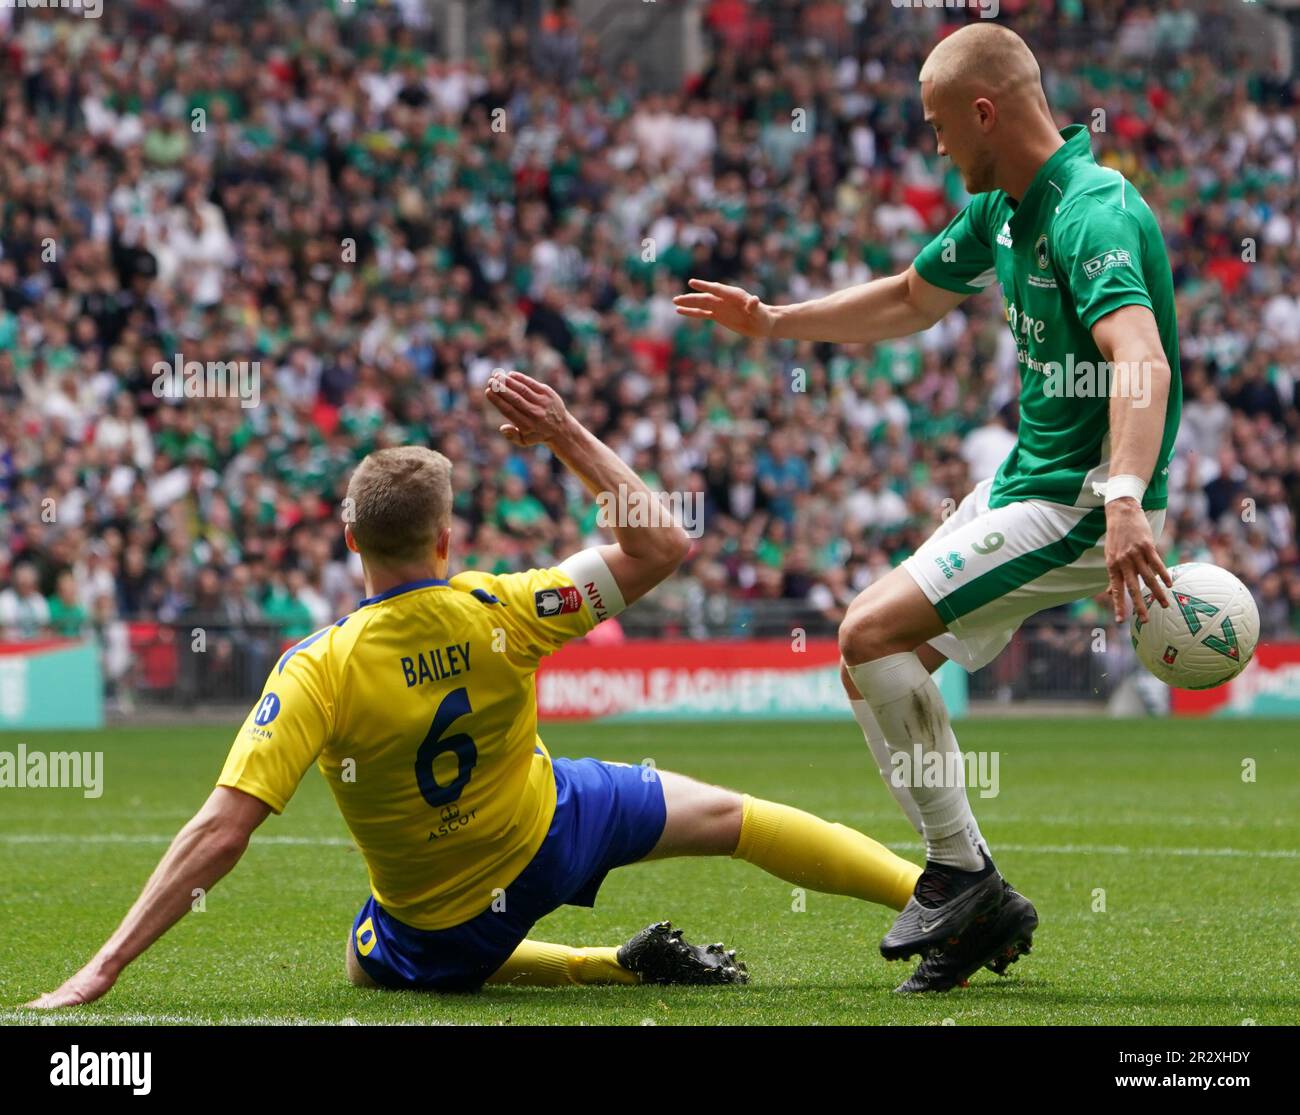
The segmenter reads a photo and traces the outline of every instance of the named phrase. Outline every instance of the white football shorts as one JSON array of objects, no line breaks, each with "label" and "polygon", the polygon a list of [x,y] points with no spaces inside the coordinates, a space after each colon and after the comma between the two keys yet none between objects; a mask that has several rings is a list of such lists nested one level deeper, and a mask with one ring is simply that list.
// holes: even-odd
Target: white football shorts
[{"label": "white football shorts", "polygon": [[[929,644],[971,673],[989,663],[1003,650],[1024,620],[1036,612],[1104,592],[1109,582],[1104,558],[1105,508],[1073,507],[1045,501],[1022,501],[990,509],[991,478],[980,482],[928,539],[903,565],[949,627]],[[1157,542],[1163,529],[1165,510],[1145,512]]]}]

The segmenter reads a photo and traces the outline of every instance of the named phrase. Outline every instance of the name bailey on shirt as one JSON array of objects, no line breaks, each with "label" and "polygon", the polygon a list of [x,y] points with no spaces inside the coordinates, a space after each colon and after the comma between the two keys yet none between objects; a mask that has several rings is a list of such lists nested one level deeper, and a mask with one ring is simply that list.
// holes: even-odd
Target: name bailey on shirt
[{"label": "name bailey on shirt", "polygon": [[417,653],[414,657],[402,656],[399,661],[408,688],[429,682],[435,682],[466,673],[470,670],[470,642],[452,644]]}]

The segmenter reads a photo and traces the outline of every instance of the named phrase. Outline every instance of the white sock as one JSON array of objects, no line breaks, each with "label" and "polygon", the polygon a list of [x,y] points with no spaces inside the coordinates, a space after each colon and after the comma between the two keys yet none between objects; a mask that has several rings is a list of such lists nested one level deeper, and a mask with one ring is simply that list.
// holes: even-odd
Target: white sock
[{"label": "white sock", "polygon": [[[864,699],[850,699],[850,705],[855,719],[860,726],[883,781],[918,834],[925,836],[921,814],[909,786],[898,783],[891,777],[892,769],[889,745],[869,704]],[[973,830],[971,836],[976,845],[992,858],[973,813],[969,821]]]},{"label": "white sock", "polygon": [[980,846],[983,842],[967,800],[959,748],[939,691],[915,652],[905,652],[847,668],[858,691],[871,708],[892,754],[903,752],[911,763],[914,745],[919,744],[923,754],[936,751],[944,756],[945,771],[951,770],[956,777],[942,779],[944,786],[926,786],[920,777],[913,777],[909,792],[920,813],[929,862],[944,864],[965,870],[979,870],[984,864]]},{"label": "white sock", "polygon": [[863,699],[851,699],[850,704],[855,719],[861,728],[882,779],[913,827],[919,835],[924,835],[921,814],[908,786],[896,783],[891,777],[890,748],[869,704]]}]

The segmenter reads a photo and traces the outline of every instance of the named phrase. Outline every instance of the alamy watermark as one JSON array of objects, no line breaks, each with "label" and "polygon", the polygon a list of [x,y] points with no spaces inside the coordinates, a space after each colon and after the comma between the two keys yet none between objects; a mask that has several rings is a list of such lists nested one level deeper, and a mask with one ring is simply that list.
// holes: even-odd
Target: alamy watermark
[{"label": "alamy watermark", "polygon": [[889,779],[893,786],[909,788],[938,788],[962,786],[979,788],[981,798],[998,797],[1000,786],[1000,752],[968,751],[964,752],[927,750],[916,742],[910,751],[900,750],[891,753]]},{"label": "alamy watermark", "polygon": [[50,1056],[51,1069],[49,1077],[50,1086],[88,1086],[129,1087],[134,1095],[148,1095],[151,1091],[151,1051],[108,1051],[84,1050],[74,1043],[67,1052],[57,1051]]},{"label": "alamy watermark", "polygon": [[1000,12],[1000,0],[891,0],[892,7],[899,9],[966,9],[977,11],[980,18],[987,19],[996,18]]},{"label": "alamy watermark", "polygon": [[627,484],[619,484],[617,491],[601,491],[597,497],[597,525],[604,528],[678,526],[691,538],[700,538],[703,532],[703,492],[653,492],[629,489]]},{"label": "alamy watermark", "polygon": [[84,19],[98,19],[102,17],[103,0],[0,0],[0,8],[39,10],[66,10],[79,12]]},{"label": "alamy watermark", "polygon": [[181,353],[176,353],[172,362],[158,361],[153,366],[154,381],[152,387],[154,396],[161,399],[216,398],[239,398],[241,408],[250,409],[259,405],[261,372],[260,361],[210,361],[186,360]]},{"label": "alamy watermark", "polygon": [[1075,360],[1073,353],[1067,353],[1065,365],[1055,361],[1042,362],[1036,369],[1043,375],[1042,389],[1049,398],[1130,398],[1135,409],[1143,409],[1150,405],[1153,379],[1153,366],[1150,361],[1134,362],[1123,362]]},{"label": "alamy watermark", "polygon": [[0,751],[0,789],[82,789],[84,798],[97,799],[103,794],[104,752],[47,752],[28,749],[25,744],[20,744],[16,752]]}]

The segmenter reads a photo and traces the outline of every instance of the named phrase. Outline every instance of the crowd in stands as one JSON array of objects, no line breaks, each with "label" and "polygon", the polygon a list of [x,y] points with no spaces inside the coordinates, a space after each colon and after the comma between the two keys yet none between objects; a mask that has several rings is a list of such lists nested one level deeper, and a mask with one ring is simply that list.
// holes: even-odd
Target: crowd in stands
[{"label": "crowd in stands", "polygon": [[[771,301],[803,300],[900,270],[968,199],[921,116],[916,72],[952,12],[849,3],[707,3],[705,68],[665,86],[634,53],[611,65],[565,4],[500,2],[464,61],[451,61],[417,5],[220,3],[207,7],[156,2],[106,6],[99,21],[10,8],[0,47],[0,640],[100,634],[120,651],[110,673],[130,670],[115,624],[269,624],[284,640],[301,637],[353,609],[364,589],[340,532],[340,502],[351,467],[378,446],[428,443],[454,461],[456,567],[504,571],[552,563],[601,536],[595,504],[545,451],[518,451],[501,438],[481,392],[494,368],[519,368],[546,381],[658,491],[701,493],[703,532],[681,574],[656,594],[664,624],[697,631],[718,601],[793,600],[831,623],[853,596],[909,553],[978,480],[993,473],[1015,438],[1018,384],[1015,351],[996,286],[918,336],[869,348],[749,340],[674,314],[671,300],[692,276],[737,284]],[[1278,73],[1268,46],[1233,53],[1213,14],[1193,4],[1002,0],[1002,17],[1035,47],[1059,122],[1089,124],[1097,159],[1126,173],[1156,213],[1166,236],[1177,291],[1185,404],[1163,547],[1167,560],[1210,560],[1238,572],[1256,593],[1266,638],[1300,637],[1300,423],[1296,395],[1300,364],[1300,82]],[[205,377],[204,395],[159,389],[159,366],[243,364],[243,376]]]}]

